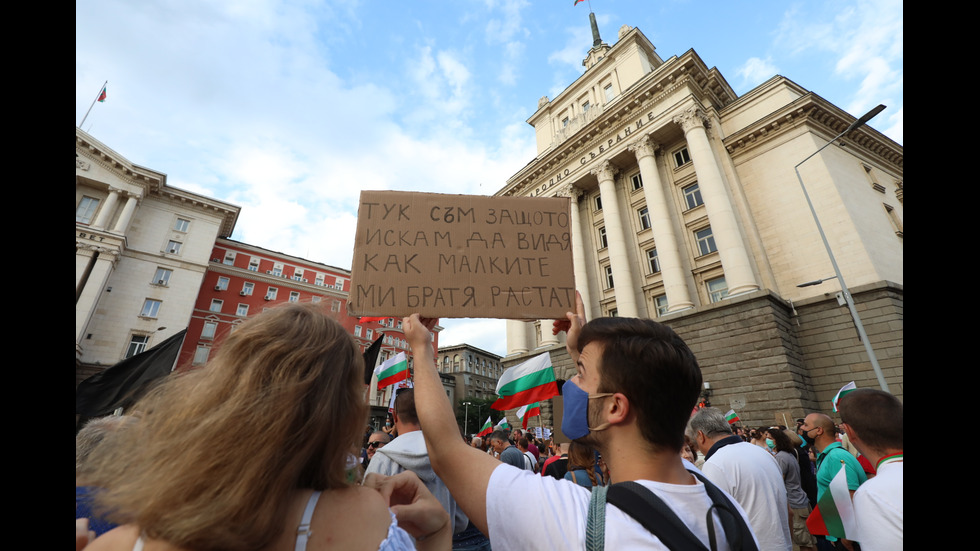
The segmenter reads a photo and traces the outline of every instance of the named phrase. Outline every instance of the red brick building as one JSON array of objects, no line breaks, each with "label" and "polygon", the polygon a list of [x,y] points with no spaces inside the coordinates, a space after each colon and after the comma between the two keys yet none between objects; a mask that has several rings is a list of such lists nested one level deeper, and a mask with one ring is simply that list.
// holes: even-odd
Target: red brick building
[{"label": "red brick building", "polygon": [[[401,319],[361,322],[358,318],[347,315],[347,303],[350,287],[350,271],[225,238],[217,238],[189,323],[186,337],[177,364],[176,370],[187,370],[204,365],[227,335],[246,318],[282,302],[320,302],[333,313],[364,350],[383,334],[384,338],[379,362],[402,351],[411,358],[410,349],[401,330]],[[387,392],[371,392],[369,396],[370,405],[387,406]],[[434,348],[438,350],[438,332],[435,332]]]}]

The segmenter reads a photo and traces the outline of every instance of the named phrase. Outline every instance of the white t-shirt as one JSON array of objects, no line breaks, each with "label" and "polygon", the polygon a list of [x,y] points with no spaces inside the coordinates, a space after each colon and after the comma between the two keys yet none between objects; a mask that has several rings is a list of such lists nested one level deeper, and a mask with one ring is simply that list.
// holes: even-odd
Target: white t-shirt
[{"label": "white t-shirt", "polygon": [[703,464],[701,470],[705,477],[733,496],[747,513],[751,526],[759,541],[761,550],[792,550],[792,543],[788,520],[787,495],[780,468],[775,459],[767,450],[749,443],[742,442],[722,446]]},{"label": "white t-shirt", "polygon": [[869,479],[856,490],[853,496],[854,512],[857,533],[853,539],[861,544],[861,549],[869,551],[903,549],[903,460],[881,464],[875,477]]},{"label": "white t-shirt", "polygon": [[[492,473],[487,492],[487,515],[490,541],[494,551],[547,549],[584,550],[590,491],[573,482],[535,475],[531,472],[502,464]],[[679,485],[643,480],[635,481],[657,494],[705,545],[709,546],[706,519],[706,513],[712,503],[703,484],[695,479],[696,485]],[[668,549],[656,537],[638,522],[615,506],[606,504],[605,550]],[[730,550],[716,512],[713,514],[718,551]],[[745,513],[737,503],[731,500],[745,519]]]}]

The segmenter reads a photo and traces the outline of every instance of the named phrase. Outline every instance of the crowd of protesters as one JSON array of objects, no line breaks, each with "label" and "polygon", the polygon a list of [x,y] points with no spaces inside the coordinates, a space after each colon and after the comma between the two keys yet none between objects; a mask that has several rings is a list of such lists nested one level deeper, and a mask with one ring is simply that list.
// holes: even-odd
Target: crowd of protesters
[{"label": "crowd of protesters", "polygon": [[[902,404],[890,394],[862,388],[840,400],[840,423],[818,411],[796,420],[795,426],[771,425],[749,428],[731,424],[713,407],[691,413],[701,387],[700,369],[685,343],[666,326],[649,320],[602,318],[587,323],[581,304],[554,328],[567,333],[568,351],[576,365],[576,376],[564,383],[565,420],[550,439],[528,431],[501,427],[485,437],[461,435],[432,359],[431,320],[412,315],[402,322],[415,355],[415,389],[397,397],[394,415],[384,427],[365,427],[364,363],[355,343],[331,315],[315,304],[286,304],[251,318],[232,333],[206,368],[167,379],[122,417],[92,420],[76,437],[76,549],[109,550],[310,549],[456,550],[559,549],[693,549],[866,550],[902,548]],[[807,521],[842,468],[854,503],[854,529],[841,539],[812,530]]]}]

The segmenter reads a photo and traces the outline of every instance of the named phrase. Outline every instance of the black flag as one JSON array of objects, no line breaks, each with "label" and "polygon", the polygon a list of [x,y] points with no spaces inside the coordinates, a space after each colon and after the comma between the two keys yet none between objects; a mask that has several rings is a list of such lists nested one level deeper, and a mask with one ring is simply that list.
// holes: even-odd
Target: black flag
[{"label": "black flag", "polygon": [[76,413],[83,418],[99,417],[111,414],[117,407],[127,407],[140,398],[153,382],[166,376],[171,372],[179,353],[186,333],[186,329],[179,332],[152,348],[123,360],[109,368],[82,381],[76,389]]},{"label": "black flag", "polygon": [[365,366],[364,385],[370,385],[375,365],[380,351],[384,334],[379,332],[379,337],[364,351],[363,355]]}]

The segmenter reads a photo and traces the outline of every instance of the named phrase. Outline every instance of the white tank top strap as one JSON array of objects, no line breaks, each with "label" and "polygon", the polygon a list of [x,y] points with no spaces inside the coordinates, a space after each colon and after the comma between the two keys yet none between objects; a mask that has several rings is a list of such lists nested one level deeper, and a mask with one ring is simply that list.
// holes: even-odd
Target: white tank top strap
[{"label": "white tank top strap", "polygon": [[302,518],[301,523],[297,529],[297,535],[295,547],[295,551],[305,551],[308,539],[311,533],[310,524],[316,506],[321,493],[320,491],[314,491],[309,498]]}]

